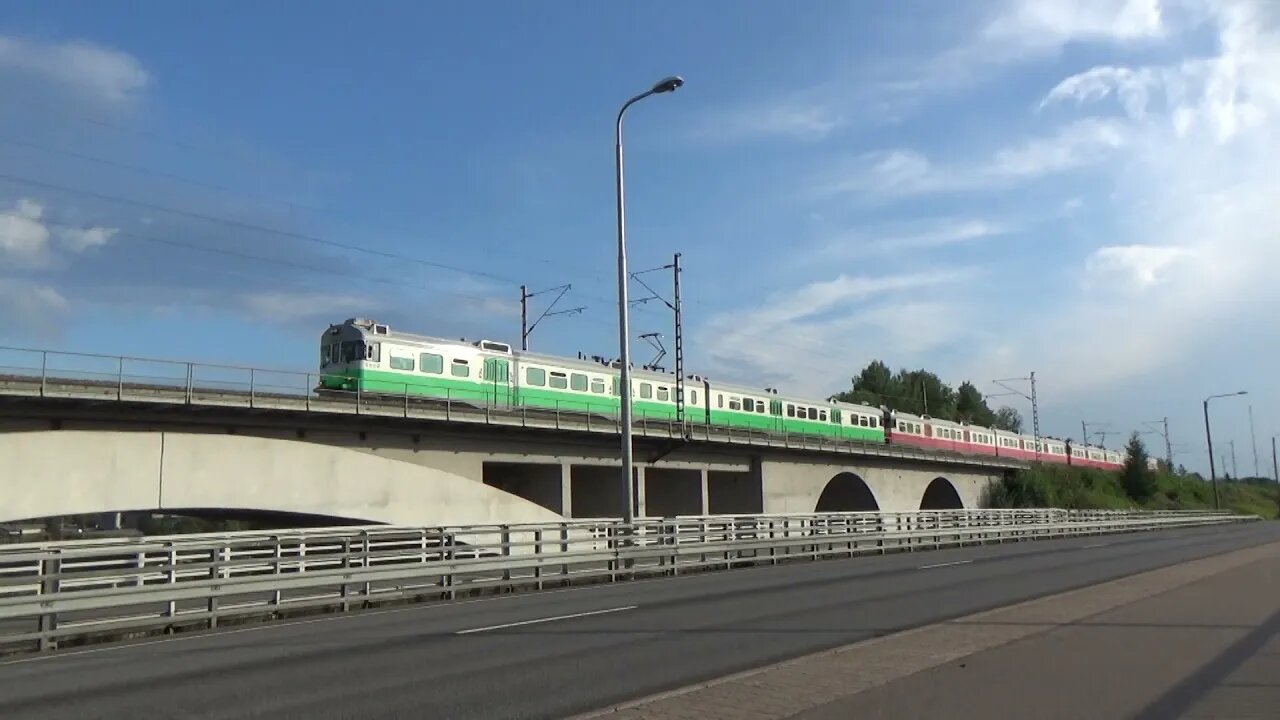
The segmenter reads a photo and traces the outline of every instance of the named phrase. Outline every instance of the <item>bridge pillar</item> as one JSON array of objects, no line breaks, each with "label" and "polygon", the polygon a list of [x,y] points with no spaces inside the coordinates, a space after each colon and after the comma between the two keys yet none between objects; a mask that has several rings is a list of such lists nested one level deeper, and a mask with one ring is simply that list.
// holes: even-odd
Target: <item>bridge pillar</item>
[{"label": "bridge pillar", "polygon": [[632,486],[634,494],[633,499],[634,517],[645,517],[649,514],[647,510],[648,480],[645,466],[641,465],[633,465],[634,476]]}]

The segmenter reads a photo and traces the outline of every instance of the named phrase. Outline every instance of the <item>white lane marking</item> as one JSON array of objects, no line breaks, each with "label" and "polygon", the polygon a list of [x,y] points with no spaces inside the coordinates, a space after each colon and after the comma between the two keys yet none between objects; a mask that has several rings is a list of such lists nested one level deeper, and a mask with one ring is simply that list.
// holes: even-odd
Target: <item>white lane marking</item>
[{"label": "white lane marking", "polygon": [[926,565],[916,568],[920,570],[967,564],[974,562],[971,558],[968,560],[964,560],[949,562]]},{"label": "white lane marking", "polygon": [[488,626],[457,631],[453,634],[463,635],[513,627],[529,625],[590,616],[600,615],[636,609],[636,605],[622,607],[542,618],[531,620]]},{"label": "white lane marking", "polygon": [[1108,546],[1112,543],[1105,542],[1103,543],[1097,543],[1083,546],[1079,549],[1088,549],[1104,547]]}]

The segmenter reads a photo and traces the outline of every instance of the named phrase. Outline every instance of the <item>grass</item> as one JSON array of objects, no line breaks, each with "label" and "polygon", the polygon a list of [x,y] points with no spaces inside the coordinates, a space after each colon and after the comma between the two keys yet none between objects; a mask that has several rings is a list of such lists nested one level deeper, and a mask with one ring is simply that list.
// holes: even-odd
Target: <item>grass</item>
[{"label": "grass", "polygon": [[[1162,472],[1156,474],[1156,490],[1152,496],[1141,502],[1129,497],[1121,483],[1119,473],[1087,468],[1051,465],[1037,465],[1009,476],[989,491],[988,502],[991,507],[1057,507],[1071,509],[1117,509],[1136,508],[1182,510],[1214,508],[1212,484],[1195,476],[1179,475]],[[1244,514],[1253,514],[1268,519],[1277,518],[1280,513],[1280,492],[1275,483],[1232,481],[1218,481],[1221,508]]]}]

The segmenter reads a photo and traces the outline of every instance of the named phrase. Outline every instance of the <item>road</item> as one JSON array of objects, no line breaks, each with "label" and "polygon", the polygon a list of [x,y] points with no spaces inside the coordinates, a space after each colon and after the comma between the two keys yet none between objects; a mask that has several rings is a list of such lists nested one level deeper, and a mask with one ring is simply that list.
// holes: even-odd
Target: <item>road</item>
[{"label": "road", "polygon": [[1280,523],[1255,523],[1246,525],[1010,544],[786,565],[407,608],[240,629],[0,662],[0,716],[8,718],[128,717],[169,718],[556,718],[827,648],[1173,564],[1280,540]]}]

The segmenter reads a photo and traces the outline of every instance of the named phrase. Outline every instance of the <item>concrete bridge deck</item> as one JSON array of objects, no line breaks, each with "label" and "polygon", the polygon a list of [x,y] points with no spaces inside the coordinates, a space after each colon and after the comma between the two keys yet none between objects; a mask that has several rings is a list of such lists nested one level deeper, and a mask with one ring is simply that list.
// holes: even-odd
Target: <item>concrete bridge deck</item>
[{"label": "concrete bridge deck", "polygon": [[[508,411],[463,403],[360,396],[317,397],[301,380],[291,386],[261,371],[245,370],[248,382],[203,376],[205,365],[179,364],[165,371],[132,367],[120,358],[116,374],[49,369],[47,355],[40,355],[36,370],[24,373],[0,367],[0,454],[12,459],[8,477],[25,479],[0,496],[0,521],[68,514],[137,510],[295,513],[355,521],[421,525],[536,522],[567,518],[622,516],[625,494],[618,477],[617,419],[570,412]],[[636,423],[636,470],[631,499],[639,516],[971,508],[980,506],[987,487],[1004,473],[1027,465],[1022,460],[935,452],[889,445],[651,421],[641,416]]]}]

